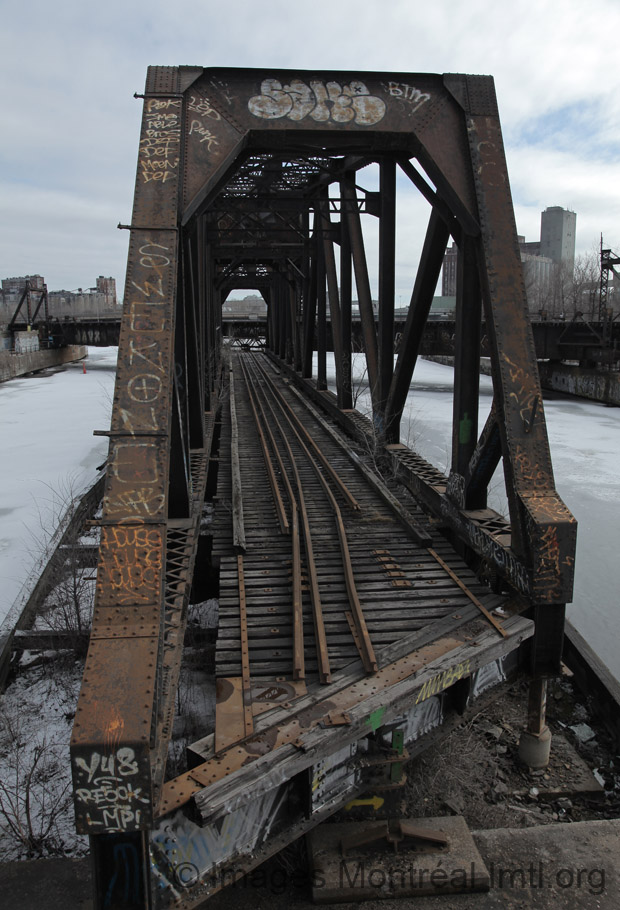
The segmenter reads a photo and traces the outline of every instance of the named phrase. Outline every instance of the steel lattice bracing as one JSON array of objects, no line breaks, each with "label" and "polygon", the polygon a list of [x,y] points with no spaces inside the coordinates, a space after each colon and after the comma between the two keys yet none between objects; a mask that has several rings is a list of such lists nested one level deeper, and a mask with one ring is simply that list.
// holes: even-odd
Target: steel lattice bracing
[{"label": "steel lattice bracing", "polygon": [[[106,869],[114,850],[128,851],[143,870],[148,832],[166,805],[183,806],[205,784],[199,773],[162,788],[184,629],[221,378],[222,302],[234,288],[258,288],[268,304],[267,341],[272,354],[307,388],[326,389],[327,313],[332,324],[339,412],[351,409],[351,306],[354,293],[358,301],[372,397],[374,436],[421,502],[473,553],[529,600],[535,611],[534,671],[554,671],[560,655],[564,604],[571,598],[576,524],[555,490],[493,80],[489,77],[423,74],[298,72],[158,67],[149,69],[145,94],[103,515],[95,618],[72,744],[78,827],[91,835],[99,869]],[[448,479],[421,462],[399,456],[400,422],[447,243],[452,236],[459,246],[452,464]],[[397,173],[403,173],[429,202],[431,214],[396,364],[394,353],[395,224]],[[494,404],[486,424],[478,427],[480,312],[485,314],[493,372]],[[373,310],[368,258],[360,218],[364,212],[379,218],[378,317]],[[509,527],[486,509],[487,486],[499,461],[503,461],[510,514]],[[379,192],[360,192],[358,173],[371,162],[379,166]],[[130,906],[148,906],[149,883],[139,876],[140,896]],[[313,349],[318,350],[318,371],[313,378]]]}]

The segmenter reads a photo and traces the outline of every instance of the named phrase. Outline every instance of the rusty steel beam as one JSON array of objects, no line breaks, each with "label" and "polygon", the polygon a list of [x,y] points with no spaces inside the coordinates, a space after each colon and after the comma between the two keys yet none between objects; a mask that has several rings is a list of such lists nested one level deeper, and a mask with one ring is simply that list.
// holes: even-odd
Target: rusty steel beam
[{"label": "rusty steel beam", "polygon": [[[161,74],[151,74],[149,89],[158,95],[145,98],[130,242],[105,493],[93,629],[71,742],[72,765],[78,830],[87,834],[140,831],[152,825],[151,733],[156,721],[158,668],[163,654],[164,576],[168,514],[169,453],[171,444],[174,391],[174,318],[177,281],[179,161],[181,144],[182,104],[174,86]],[[99,799],[101,777],[110,782],[108,799]],[[122,786],[124,798],[118,801],[116,793]]]},{"label": "rusty steel beam", "polygon": [[327,347],[327,306],[325,245],[321,223],[320,208],[315,209],[315,220],[317,224],[317,291],[317,385],[319,389],[327,389],[326,357]]},{"label": "rusty steel beam", "polygon": [[329,211],[328,200],[322,202],[320,209],[321,234],[323,239],[323,251],[327,284],[330,315],[336,376],[337,396],[341,401],[343,397],[343,360],[342,337],[342,325],[339,290],[333,239],[333,234]]},{"label": "rusty steel beam", "polygon": [[390,438],[399,437],[400,423],[421,345],[423,332],[430,310],[435,289],[441,268],[449,233],[448,228],[434,208],[431,213],[405,324],[397,360],[389,390],[386,406],[386,424]]},{"label": "rusty steel beam", "polygon": [[341,305],[341,354],[342,358],[341,367],[342,378],[341,399],[338,405],[344,409],[350,409],[353,405],[352,374],[352,270],[351,249],[347,222],[346,218],[342,218],[340,224],[340,283]]},{"label": "rusty steel beam", "polygon": [[487,420],[464,473],[465,487],[465,503],[467,509],[485,509],[487,504],[487,490],[502,455],[501,446],[501,441],[495,406],[493,401]]},{"label": "rusty steel beam", "polygon": [[379,298],[378,331],[378,385],[377,396],[378,414],[375,418],[375,426],[380,437],[389,443],[400,442],[398,428],[386,423],[386,413],[388,398],[394,371],[394,325],[396,234],[396,164],[393,158],[385,158],[380,161],[380,207],[379,230],[379,272],[378,276]]},{"label": "rusty steel beam", "polygon": [[346,214],[346,219],[348,223],[348,235],[351,248],[364,342],[369,381],[374,411],[378,406],[378,379],[379,375],[377,335],[374,323],[374,315],[372,305],[372,298],[365,249],[359,214],[356,204],[357,197],[354,184],[346,179],[342,184],[343,197],[348,204]]},{"label": "rusty steel beam", "polygon": [[478,419],[479,401],[481,296],[478,277],[478,267],[475,243],[465,234],[461,241],[458,263],[456,313],[456,334],[458,338],[454,367],[454,388],[451,478],[458,478],[458,483],[453,485],[456,491],[456,504],[465,509],[465,474],[475,447],[478,434]]}]

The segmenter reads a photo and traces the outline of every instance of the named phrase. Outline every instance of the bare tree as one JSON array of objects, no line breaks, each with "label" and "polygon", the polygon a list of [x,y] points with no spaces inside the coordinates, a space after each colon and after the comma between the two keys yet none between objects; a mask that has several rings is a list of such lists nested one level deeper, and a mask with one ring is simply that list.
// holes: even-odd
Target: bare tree
[{"label": "bare tree", "polygon": [[581,313],[586,319],[593,320],[598,319],[598,305],[600,282],[600,262],[598,249],[593,249],[587,253],[578,255],[575,260],[574,272],[565,283],[566,318],[572,318]]}]

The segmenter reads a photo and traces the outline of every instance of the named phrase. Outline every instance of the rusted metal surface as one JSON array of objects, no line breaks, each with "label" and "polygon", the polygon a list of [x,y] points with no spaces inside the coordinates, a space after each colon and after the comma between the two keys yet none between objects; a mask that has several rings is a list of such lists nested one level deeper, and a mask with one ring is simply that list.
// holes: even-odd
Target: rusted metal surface
[{"label": "rusted metal surface", "polygon": [[[72,736],[72,757],[78,827],[83,833],[136,830],[152,823],[151,734],[161,678],[159,670],[163,653],[164,576],[168,489],[168,458],[172,403],[174,289],[177,269],[177,205],[179,152],[181,136],[181,100],[171,92],[145,99],[139,154],[126,287],[103,514],[93,633]],[[105,797],[98,802],[86,797],[95,780],[110,791],[112,810]],[[149,623],[148,638],[140,629]]]},{"label": "rusted metal surface", "polygon": [[253,729],[251,703],[250,698],[251,684],[249,651],[247,629],[247,610],[243,561],[243,556],[239,554],[237,558],[237,566],[239,589],[239,598],[241,641],[243,709],[244,736],[250,735]]},{"label": "rusted metal surface", "polygon": [[[269,479],[281,529],[283,533],[288,533],[290,529],[288,517],[286,513],[274,470],[266,439],[269,438],[272,449],[278,462],[281,476],[285,484],[292,510],[295,502],[291,487],[283,467],[280,452],[275,443],[272,432],[264,416],[264,410],[261,402],[257,400],[249,382],[245,365],[242,368],[255,425],[260,439],[265,465],[268,472]],[[258,409],[260,409],[263,420],[260,419]]]},{"label": "rusted metal surface", "polygon": [[229,396],[231,428],[231,465],[233,489],[233,499],[232,503],[233,511],[233,541],[237,550],[241,552],[246,550],[245,532],[243,518],[243,494],[241,486],[239,462],[239,437],[236,413],[234,379],[231,371],[229,376],[230,392]]},{"label": "rusted metal surface", "polygon": [[467,587],[462,581],[436,552],[431,547],[427,550],[430,554],[453,579],[461,590],[463,590],[472,602],[474,603],[489,622],[502,636],[506,637],[506,631],[502,625],[484,606],[480,601]]},{"label": "rusted metal surface", "polygon": [[[310,436],[276,388],[270,381],[265,371],[261,369],[263,380],[269,384],[284,417],[316,475],[327,496],[335,519],[344,572],[345,583],[357,634],[361,658],[366,670],[371,673],[378,669],[373,647],[364,616],[356,586],[345,528],[340,509],[326,479],[320,471],[306,444],[311,445],[314,453],[338,490],[352,508],[359,510],[359,504],[320,450],[318,445]],[[295,471],[297,477],[297,467]]]},{"label": "rusted metal surface", "polygon": [[[261,441],[265,463],[274,496],[281,530],[286,534],[290,529],[292,558],[292,591],[293,629],[293,680],[302,680],[305,675],[305,666],[302,609],[302,591],[299,511],[293,491],[285,469],[280,450],[276,443],[271,429],[266,419],[263,405],[253,392],[245,363],[242,362],[242,370],[245,380],[253,416]],[[286,514],[265,440],[265,434],[267,435],[279,466],[280,474],[286,490],[291,514],[290,524]],[[258,408],[262,416],[259,420]]]},{"label": "rusted metal surface", "polygon": [[[193,797],[205,824],[226,810],[240,829],[250,820],[247,797],[258,794],[256,830],[234,841],[236,851],[262,849],[286,833],[302,782],[322,762],[352,793],[360,784],[359,766],[347,771],[361,742],[415,698],[417,707],[534,634],[532,669],[538,676],[558,665],[565,604],[572,594],[576,523],[555,490],[494,88],[492,78],[454,75],[150,67],[145,90],[103,514],[94,625],[71,745],[79,830],[137,841],[145,863],[145,830],[152,830],[151,848],[166,857],[164,825],[190,825],[183,808]],[[248,372],[246,418],[260,426],[254,466],[265,464],[265,480],[290,564],[273,566],[285,579],[290,639],[286,656],[292,676],[316,686],[284,708],[253,712],[253,590],[258,587],[255,526],[242,482],[244,456],[238,440],[233,482],[237,534],[214,542],[220,549],[223,614],[235,600],[240,670],[225,674],[236,694],[229,706],[220,698],[220,728],[230,706],[235,727],[218,738],[216,755],[176,780],[163,783],[204,494],[213,416],[218,409],[223,301],[231,288],[258,287],[267,302],[266,342],[281,368],[388,462],[434,518],[461,541],[471,559],[526,596],[537,624],[513,617],[499,627],[479,594],[434,541],[426,560],[438,553],[444,581],[467,605],[436,612],[429,598],[421,628],[384,647],[374,641],[356,569],[349,522],[372,560],[368,584],[380,577],[387,593],[414,604],[418,582],[408,554],[378,538],[404,516],[382,495],[383,524],[355,507],[359,499],[323,450],[334,437],[317,444],[281,413],[274,396],[248,390],[265,379]],[[461,251],[455,343],[457,384],[448,478],[399,443],[400,419],[443,251],[451,235]],[[395,370],[393,366],[396,170],[399,166],[431,206],[431,218]],[[373,410],[372,421],[351,412],[351,275],[355,274]],[[331,646],[324,626],[320,572],[334,573],[321,548],[336,539],[348,602],[338,605],[339,637]],[[493,368],[494,408],[480,435],[477,424],[479,290],[482,298]],[[379,218],[378,311],[375,321],[361,213]],[[485,506],[490,470],[502,459],[510,508],[509,525]],[[166,882],[156,900],[190,907],[205,890],[184,894],[157,865]],[[332,403],[327,387],[328,288],[333,347],[337,354],[337,396]],[[240,379],[227,412],[239,438],[246,383]],[[304,594],[312,601],[315,657],[305,660]],[[372,162],[380,167],[379,193],[360,187],[362,169]],[[413,522],[406,546],[426,550],[430,531]],[[347,648],[357,647],[362,662],[345,672]],[[329,502],[336,520],[317,516],[319,498]],[[334,795],[308,802],[319,817]],[[323,718],[347,715],[351,723],[322,726]],[[336,283],[335,242],[340,244],[341,290]],[[312,351],[317,340],[317,373],[312,381]],[[232,858],[221,843],[218,864]],[[160,817],[179,810],[174,823]],[[267,642],[264,652],[282,658]]]},{"label": "rusted metal surface", "polygon": [[[270,402],[265,401],[274,422],[280,433],[286,450],[291,471],[294,478],[304,543],[307,571],[312,604],[320,678],[323,683],[328,683],[331,678],[331,674],[321,599],[314,554],[314,548],[304,489],[297,462],[281,422]],[[296,649],[298,654],[296,659],[299,663],[299,638]],[[298,590],[299,584],[295,578],[294,589]]]}]

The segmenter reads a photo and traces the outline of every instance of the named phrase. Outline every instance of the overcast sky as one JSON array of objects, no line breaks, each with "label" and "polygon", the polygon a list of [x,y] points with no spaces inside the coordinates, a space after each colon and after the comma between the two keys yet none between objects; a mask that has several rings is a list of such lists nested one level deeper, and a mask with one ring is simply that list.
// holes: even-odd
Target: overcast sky
[{"label": "overcast sky", "polygon": [[[50,290],[93,286],[98,275],[114,276],[122,295],[129,233],[115,229],[118,222],[130,222],[142,103],[132,95],[143,90],[147,65],[187,65],[491,74],[495,79],[518,229],[530,241],[539,239],[541,210],[555,204],[577,212],[577,253],[592,250],[603,232],[605,243],[617,251],[620,246],[620,101],[617,38],[620,33],[619,0],[513,0],[509,4],[491,0],[380,0],[272,0],[97,0],[22,0],[17,4],[4,4],[0,58],[3,91],[0,187],[0,277],[39,273],[45,276]],[[405,267],[397,283],[400,291],[408,286],[410,269]]]}]

